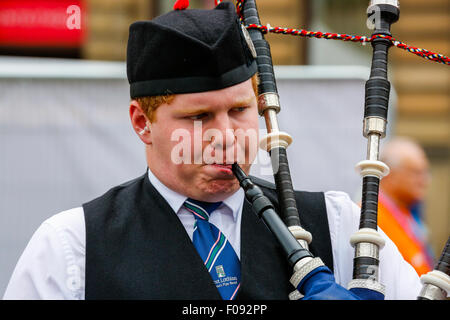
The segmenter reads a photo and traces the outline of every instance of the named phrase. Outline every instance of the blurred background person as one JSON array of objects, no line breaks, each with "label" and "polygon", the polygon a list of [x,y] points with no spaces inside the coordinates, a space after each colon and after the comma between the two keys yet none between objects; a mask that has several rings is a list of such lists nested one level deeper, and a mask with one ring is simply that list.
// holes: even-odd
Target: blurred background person
[{"label": "blurred background person", "polygon": [[380,227],[395,243],[406,261],[410,263],[420,275],[432,270],[434,263],[434,255],[428,242],[427,229],[424,220],[422,207],[427,188],[430,182],[429,162],[425,153],[421,146],[413,140],[405,137],[396,137],[385,143],[380,154],[380,160],[386,163],[390,168],[390,173],[381,180],[378,213],[378,223]]}]

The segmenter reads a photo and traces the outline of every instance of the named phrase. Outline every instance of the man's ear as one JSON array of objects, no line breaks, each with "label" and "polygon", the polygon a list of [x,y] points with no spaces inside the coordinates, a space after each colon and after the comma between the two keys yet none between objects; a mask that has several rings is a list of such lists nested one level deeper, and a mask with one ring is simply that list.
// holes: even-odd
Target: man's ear
[{"label": "man's ear", "polygon": [[152,143],[151,135],[150,122],[146,115],[143,111],[138,101],[133,99],[130,103],[129,112],[131,123],[134,130],[140,139],[147,145]]}]

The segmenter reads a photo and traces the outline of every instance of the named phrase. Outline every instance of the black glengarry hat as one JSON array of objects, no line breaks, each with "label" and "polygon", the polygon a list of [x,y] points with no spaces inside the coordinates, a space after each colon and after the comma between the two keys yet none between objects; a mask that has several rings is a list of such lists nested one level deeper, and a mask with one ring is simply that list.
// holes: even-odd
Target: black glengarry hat
[{"label": "black glengarry hat", "polygon": [[242,28],[233,4],[229,2],[222,2],[215,9],[209,10],[192,9],[171,11],[150,21],[139,21],[130,25],[127,53],[127,74],[130,85],[130,98],[181,93],[191,93],[222,89],[242,82],[253,76],[257,70],[256,61],[245,39]]}]

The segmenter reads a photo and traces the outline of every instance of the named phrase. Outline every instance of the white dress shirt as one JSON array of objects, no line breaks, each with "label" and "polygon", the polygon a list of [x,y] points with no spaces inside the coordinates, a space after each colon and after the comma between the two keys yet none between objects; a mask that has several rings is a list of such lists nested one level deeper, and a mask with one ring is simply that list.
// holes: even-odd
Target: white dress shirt
[{"label": "white dress shirt", "polygon": [[[57,214],[44,221],[33,235],[18,262],[13,273],[3,298],[12,299],[85,299],[85,224],[83,207],[77,207]],[[352,277],[354,250],[349,243],[350,236],[358,230],[360,209],[349,197],[346,193],[333,191],[325,192],[325,197],[331,240],[335,281],[346,288]],[[385,247],[380,250],[380,282],[386,286],[385,299],[416,299],[422,286],[418,276],[413,267],[404,260],[391,240],[380,230],[386,241]],[[244,196],[243,189],[240,190],[224,201],[218,209],[211,214],[210,222],[216,225],[225,235],[240,258],[240,239],[241,219]],[[193,234],[194,217],[182,205],[187,198],[166,187],[148,170],[150,181],[177,214],[191,239]]]}]

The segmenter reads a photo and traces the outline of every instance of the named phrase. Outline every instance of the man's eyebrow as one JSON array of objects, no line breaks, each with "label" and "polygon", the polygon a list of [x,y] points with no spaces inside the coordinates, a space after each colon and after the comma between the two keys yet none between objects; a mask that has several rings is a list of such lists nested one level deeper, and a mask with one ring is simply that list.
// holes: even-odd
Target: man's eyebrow
[{"label": "man's eyebrow", "polygon": [[252,96],[252,97],[244,99],[238,100],[234,102],[229,106],[232,107],[236,107],[245,106],[251,104],[251,103],[255,98],[256,100],[256,96]]},{"label": "man's eyebrow", "polygon": [[[211,108],[210,108],[203,106],[194,106],[192,107],[188,107],[180,108],[179,110],[175,110],[175,113],[180,114],[187,115],[185,116],[194,115],[199,115],[197,114],[207,113],[211,112]],[[229,107],[232,108],[245,106],[251,104],[251,102],[257,97],[249,97],[251,98],[246,98],[237,100],[232,103]]]},{"label": "man's eyebrow", "polygon": [[178,114],[182,114],[188,116],[192,115],[196,115],[204,113],[207,113],[211,111],[207,108],[203,107],[199,107],[195,108],[186,108],[174,111]]}]

